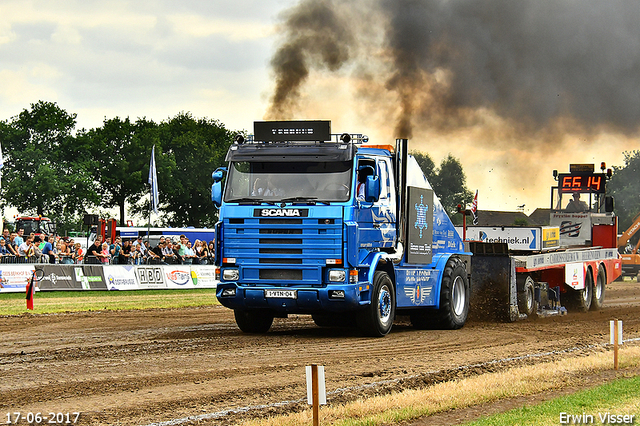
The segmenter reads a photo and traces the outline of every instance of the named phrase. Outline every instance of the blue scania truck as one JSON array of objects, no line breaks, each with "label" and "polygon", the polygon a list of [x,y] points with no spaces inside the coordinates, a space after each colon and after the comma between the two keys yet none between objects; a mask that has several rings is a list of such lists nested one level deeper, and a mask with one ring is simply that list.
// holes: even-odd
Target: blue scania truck
[{"label": "blue scania truck", "polygon": [[[535,284],[535,290],[524,285],[521,275],[516,279],[516,259],[509,255],[504,244],[465,243],[460,237],[416,161],[407,153],[408,141],[400,138],[392,145],[371,143],[365,135],[357,134],[331,135],[330,121],[263,121],[254,123],[254,134],[248,137],[238,136],[226,155],[228,166],[213,172],[212,201],[220,209],[216,235],[216,261],[221,273],[216,295],[221,304],[234,310],[237,326],[246,333],[263,333],[269,330],[275,317],[285,317],[289,314],[310,314],[318,326],[356,326],[366,335],[379,337],[388,334],[397,315],[407,315],[415,328],[458,329],[465,324],[472,304],[477,304],[480,315],[488,314],[489,308],[498,308],[497,314],[515,320],[520,316],[518,290],[530,299],[519,302],[520,306],[532,309],[548,289],[533,278],[526,282]],[[491,302],[481,298],[491,294]]]}]

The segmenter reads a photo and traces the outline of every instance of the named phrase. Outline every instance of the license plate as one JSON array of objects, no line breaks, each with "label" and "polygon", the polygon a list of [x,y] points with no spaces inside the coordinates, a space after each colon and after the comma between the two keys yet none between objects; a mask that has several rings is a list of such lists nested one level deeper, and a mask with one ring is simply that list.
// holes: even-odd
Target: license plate
[{"label": "license plate", "polygon": [[296,299],[297,297],[297,291],[295,290],[275,289],[271,289],[269,290],[265,290],[265,297],[268,298],[279,298]]}]

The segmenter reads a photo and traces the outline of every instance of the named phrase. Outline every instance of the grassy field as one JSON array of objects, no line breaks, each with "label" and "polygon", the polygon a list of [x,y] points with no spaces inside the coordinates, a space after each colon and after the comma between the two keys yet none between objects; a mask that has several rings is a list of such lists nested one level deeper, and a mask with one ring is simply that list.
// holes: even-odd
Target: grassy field
[{"label": "grassy field", "polygon": [[[583,357],[571,358],[539,365],[521,367],[438,384],[422,389],[412,389],[390,395],[380,396],[364,399],[342,405],[322,406],[320,410],[320,423],[341,426],[384,426],[398,424],[408,424],[422,417],[428,425],[428,416],[515,397],[542,394],[563,389],[569,386],[581,384],[579,378],[613,369],[613,359],[611,351],[604,351]],[[635,415],[633,424],[640,424],[640,399],[638,395],[640,380],[635,373],[640,365],[640,347],[629,347],[620,351],[621,360],[619,374],[621,378],[603,386],[556,399],[540,405],[524,407],[480,420],[472,425],[559,425],[562,412],[568,415],[580,415],[584,413],[595,416],[593,424],[601,424],[598,414]],[[312,423],[312,413],[310,409],[302,412],[245,422],[244,426],[304,426]]]},{"label": "grassy field", "polygon": [[640,420],[640,399],[637,394],[640,387],[640,377],[635,377],[622,379],[565,397],[552,400],[535,406],[518,408],[498,415],[488,417],[474,422],[466,423],[467,426],[520,425],[536,425],[581,424],[617,424],[626,423],[638,424]]},{"label": "grassy field", "polygon": [[30,311],[26,309],[25,293],[0,293],[0,315],[18,315],[27,312],[31,312],[35,314],[105,310],[118,310],[168,308],[173,308],[214,305],[218,304],[215,294],[215,289],[190,289],[186,290],[149,290],[127,291],[103,291],[49,292],[43,291],[34,293],[34,310]]}]

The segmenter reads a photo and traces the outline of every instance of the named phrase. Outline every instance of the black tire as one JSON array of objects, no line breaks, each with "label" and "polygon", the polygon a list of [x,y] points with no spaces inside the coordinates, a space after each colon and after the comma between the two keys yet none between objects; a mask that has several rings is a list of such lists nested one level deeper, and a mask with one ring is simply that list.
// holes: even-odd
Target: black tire
[{"label": "black tire", "polygon": [[395,315],[395,311],[396,305],[394,288],[392,282],[387,273],[378,271],[374,275],[372,286],[372,302],[366,309],[359,311],[356,318],[357,326],[365,335],[373,337],[382,337],[389,333],[392,327]]},{"label": "black tire", "polygon": [[588,312],[591,306],[593,290],[593,278],[592,271],[588,268],[585,278],[585,287],[581,290],[574,290],[570,288],[567,294],[567,305],[570,310],[575,310],[579,312]]},{"label": "black tire", "polygon": [[235,309],[234,312],[236,323],[241,330],[246,333],[263,334],[269,330],[273,322],[274,316],[270,311],[264,310],[245,310]]},{"label": "black tire", "polygon": [[442,329],[459,329],[463,327],[468,316],[470,299],[470,288],[465,266],[463,262],[457,258],[451,258],[445,268],[442,283],[440,299],[439,322]]},{"label": "black tire", "polygon": [[598,273],[594,285],[592,295],[591,305],[590,310],[599,310],[603,307],[605,298],[606,276],[606,272],[603,265],[599,265],[598,269]]},{"label": "black tire", "polygon": [[521,314],[525,314],[529,317],[533,316],[537,309],[537,303],[535,299],[535,283],[532,277],[528,275],[517,277],[517,289],[518,309]]}]

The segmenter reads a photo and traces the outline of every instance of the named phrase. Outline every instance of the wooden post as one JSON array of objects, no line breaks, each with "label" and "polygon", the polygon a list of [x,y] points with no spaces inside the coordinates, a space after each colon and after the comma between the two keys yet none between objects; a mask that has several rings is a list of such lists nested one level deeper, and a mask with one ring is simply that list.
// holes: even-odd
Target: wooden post
[{"label": "wooden post", "polygon": [[311,367],[312,371],[312,390],[313,412],[313,426],[319,426],[319,398],[318,375],[318,365],[312,363]]}]

